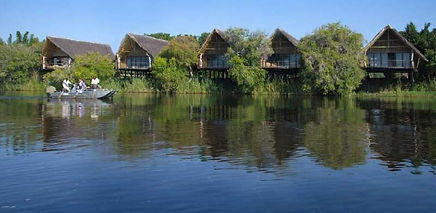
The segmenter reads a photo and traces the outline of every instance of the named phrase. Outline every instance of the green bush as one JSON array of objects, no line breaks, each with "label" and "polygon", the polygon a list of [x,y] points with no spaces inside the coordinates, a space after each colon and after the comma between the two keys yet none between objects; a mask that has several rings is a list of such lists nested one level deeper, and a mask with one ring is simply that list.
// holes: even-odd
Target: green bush
[{"label": "green bush", "polygon": [[296,80],[294,79],[290,80],[274,79],[272,80],[267,80],[262,87],[258,88],[255,92],[257,94],[300,94],[304,93],[301,90],[301,84]]},{"label": "green bush", "polygon": [[262,86],[265,80],[266,71],[260,68],[260,58],[265,57],[272,53],[271,42],[266,33],[259,31],[250,32],[249,30],[241,28],[230,28],[226,30],[226,36],[231,48],[228,49],[226,56],[229,60],[228,62],[229,68],[228,72],[229,76],[236,85],[239,92],[246,94],[251,94]]},{"label": "green bush", "polygon": [[359,67],[360,63],[364,58],[361,51],[363,40],[363,36],[338,23],[325,25],[318,29],[311,35],[304,37],[301,41],[299,47],[302,52],[304,63],[304,67],[300,75],[303,85],[303,90],[326,95],[343,95],[352,93],[360,84],[366,73]]},{"label": "green bush", "polygon": [[259,67],[253,66],[248,66],[244,65],[244,61],[241,57],[234,55],[229,61],[230,68],[228,71],[230,78],[235,81],[240,92],[247,94],[251,94],[252,93],[263,84],[267,72]]},{"label": "green bush", "polygon": [[114,65],[111,58],[107,56],[104,56],[98,53],[86,53],[85,55],[77,55],[73,63],[73,77],[77,80],[81,79],[85,81],[90,82],[92,78],[98,77],[102,81],[108,80],[114,76],[115,72]]},{"label": "green bush", "polygon": [[62,88],[62,81],[65,79],[69,79],[73,81],[72,83],[74,83],[74,79],[73,70],[68,68],[69,69],[65,69],[55,68],[55,70],[45,74],[43,77],[43,81],[45,85],[50,86],[54,86],[57,90],[61,90]]},{"label": "green bush", "polygon": [[2,87],[9,85],[15,85],[22,84],[30,80],[30,78],[38,72],[40,65],[40,58],[38,54],[34,48],[28,46],[17,44],[12,45],[4,45],[0,46],[0,83]]},{"label": "green bush", "polygon": [[177,92],[179,87],[189,81],[189,79],[187,76],[187,72],[177,64],[176,58],[167,59],[160,57],[156,57],[152,66],[152,72],[155,78],[155,86],[162,92]]}]

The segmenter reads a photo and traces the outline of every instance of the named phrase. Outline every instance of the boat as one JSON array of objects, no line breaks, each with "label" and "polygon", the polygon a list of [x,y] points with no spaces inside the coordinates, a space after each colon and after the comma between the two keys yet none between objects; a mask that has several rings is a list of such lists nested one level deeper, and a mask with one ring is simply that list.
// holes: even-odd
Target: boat
[{"label": "boat", "polygon": [[110,98],[115,94],[118,92],[116,90],[102,89],[87,89],[82,91],[70,92],[50,90],[48,88],[47,91],[48,98],[59,99],[105,99]]}]

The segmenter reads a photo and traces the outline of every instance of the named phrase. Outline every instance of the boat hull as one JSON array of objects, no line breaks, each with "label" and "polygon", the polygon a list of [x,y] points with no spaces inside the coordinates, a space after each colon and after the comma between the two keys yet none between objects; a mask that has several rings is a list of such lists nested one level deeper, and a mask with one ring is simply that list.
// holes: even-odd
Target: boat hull
[{"label": "boat hull", "polygon": [[104,99],[112,97],[117,91],[113,90],[103,89],[91,89],[89,90],[84,90],[83,92],[79,93],[80,92],[72,93],[68,93],[62,92],[56,91],[58,92],[49,93],[48,96],[49,98],[58,99]]}]

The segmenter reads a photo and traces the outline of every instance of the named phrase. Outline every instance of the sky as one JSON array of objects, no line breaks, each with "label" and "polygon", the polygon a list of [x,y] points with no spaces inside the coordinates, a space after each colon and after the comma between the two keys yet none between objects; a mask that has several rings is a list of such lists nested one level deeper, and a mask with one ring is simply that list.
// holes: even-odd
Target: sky
[{"label": "sky", "polygon": [[129,32],[138,34],[160,32],[165,32],[173,34],[187,34],[198,35],[204,32],[210,32],[215,28],[224,29],[231,27],[241,27],[253,30],[260,30],[271,33],[279,27],[299,39],[311,33],[317,28],[325,24],[333,22],[341,22],[355,31],[363,34],[366,41],[370,41],[382,28],[388,24],[399,30],[403,30],[407,23],[413,22],[420,28],[427,22],[433,23],[436,28],[436,0],[306,0],[293,1],[277,0],[225,0],[215,1],[199,0],[167,1],[130,0],[126,1],[114,0],[99,1],[85,0],[44,0],[34,1],[0,0],[0,36],[5,41],[10,33],[14,34],[18,30],[31,32],[41,39],[47,36],[64,37],[79,40],[110,44],[114,52],[118,51],[119,45],[125,34]]}]

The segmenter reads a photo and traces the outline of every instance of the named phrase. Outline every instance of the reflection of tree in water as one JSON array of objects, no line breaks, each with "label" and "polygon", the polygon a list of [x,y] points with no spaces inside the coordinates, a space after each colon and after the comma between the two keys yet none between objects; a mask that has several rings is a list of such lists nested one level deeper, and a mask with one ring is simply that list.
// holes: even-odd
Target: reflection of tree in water
[{"label": "reflection of tree in water", "polygon": [[31,152],[40,149],[41,144],[39,143],[41,136],[41,112],[43,105],[41,100],[18,100],[13,99],[9,100],[0,100],[0,149],[10,154],[18,154]]},{"label": "reflection of tree in water", "polygon": [[[433,123],[434,112],[424,105],[424,107],[419,103],[415,103],[398,99],[396,100],[365,100],[360,102],[361,106],[368,109],[368,123],[370,123],[372,147],[371,148],[377,153],[376,158],[384,161],[386,165],[390,170],[395,171],[409,165],[417,168],[425,164],[436,164],[436,130]],[[420,173],[417,169],[416,173]]]},{"label": "reflection of tree in water", "polygon": [[282,164],[284,160],[290,158],[294,153],[301,145],[301,129],[299,128],[297,123],[293,122],[277,122],[274,126],[274,135],[275,141],[274,148],[274,152],[278,161],[277,164]]},{"label": "reflection of tree in water", "polygon": [[314,115],[314,121],[308,122],[305,126],[305,130],[304,143],[307,149],[316,157],[319,162],[328,167],[335,169],[340,169],[353,166],[354,165],[364,163],[365,159],[365,150],[368,144],[368,128],[364,121],[365,113],[364,111],[356,107],[354,101],[350,100],[332,100],[324,99],[323,103],[316,111]]},{"label": "reflection of tree in water", "polygon": [[231,163],[243,164],[249,166],[254,166],[260,168],[268,168],[275,167],[282,164],[285,159],[292,155],[292,154],[298,146],[298,141],[294,139],[296,135],[296,124],[292,122],[286,121],[290,117],[295,118],[290,114],[294,111],[286,109],[287,107],[275,102],[284,99],[276,98],[259,98],[245,97],[238,101],[238,105],[233,105],[229,111],[227,106],[217,108],[225,109],[225,112],[230,114],[229,120],[223,120],[208,121],[205,136],[206,145],[210,145],[209,154],[213,156],[225,155]]},{"label": "reflection of tree in water", "polygon": [[281,164],[287,158],[292,155],[293,151],[298,147],[295,138],[297,126],[294,122],[286,121],[296,119],[295,111],[287,110],[285,106],[279,107],[275,106],[274,100],[279,100],[285,103],[291,103],[278,98],[261,98],[257,99],[250,97],[241,98],[202,96],[164,96],[156,98],[145,97],[122,101],[123,105],[118,105],[119,110],[118,127],[116,132],[118,144],[114,147],[119,154],[134,156],[140,156],[156,149],[171,149],[178,154],[196,155],[212,159],[218,159],[240,164],[265,168]]}]

